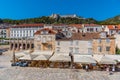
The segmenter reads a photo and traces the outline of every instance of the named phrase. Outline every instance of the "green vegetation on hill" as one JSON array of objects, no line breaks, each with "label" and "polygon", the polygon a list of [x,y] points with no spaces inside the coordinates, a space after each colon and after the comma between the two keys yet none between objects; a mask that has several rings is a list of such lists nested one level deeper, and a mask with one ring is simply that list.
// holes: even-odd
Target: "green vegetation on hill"
[{"label": "green vegetation on hill", "polygon": [[120,24],[120,15],[119,15],[117,16],[116,16],[112,18],[107,19],[102,21],[98,21],[92,18],[83,18],[81,17],[77,18],[73,18],[67,17],[69,18],[63,18],[59,17],[57,18],[53,18],[45,16],[34,18],[23,19],[19,20],[5,19],[0,19],[0,23],[6,23],[13,24],[17,24],[32,23],[38,23],[53,24],[89,24],[90,23],[99,24],[103,25],[101,24],[105,25],[114,24],[112,25],[119,24]]},{"label": "green vegetation on hill", "polygon": [[111,24],[115,25],[120,24],[120,15],[119,15],[117,16],[116,16],[112,18],[110,18],[106,20],[99,22],[101,24],[107,24],[105,25]]},{"label": "green vegetation on hill", "polygon": [[82,24],[92,23],[96,24],[97,22],[95,19],[91,18],[85,18],[87,19],[81,18],[69,18],[71,17],[65,18],[56,18],[58,19],[54,18],[43,16],[44,17],[33,18],[25,19],[17,20],[7,19],[3,19],[2,23],[3,21],[3,23],[16,24],[30,23],[39,23],[52,24],[79,24],[84,23]]}]

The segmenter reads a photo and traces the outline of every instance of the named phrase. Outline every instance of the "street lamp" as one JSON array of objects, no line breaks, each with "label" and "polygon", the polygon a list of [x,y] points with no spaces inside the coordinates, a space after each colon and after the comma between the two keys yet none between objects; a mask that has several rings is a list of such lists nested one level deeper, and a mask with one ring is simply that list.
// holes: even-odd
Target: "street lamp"
[{"label": "street lamp", "polygon": [[13,63],[15,63],[15,46],[14,44],[13,53]]}]

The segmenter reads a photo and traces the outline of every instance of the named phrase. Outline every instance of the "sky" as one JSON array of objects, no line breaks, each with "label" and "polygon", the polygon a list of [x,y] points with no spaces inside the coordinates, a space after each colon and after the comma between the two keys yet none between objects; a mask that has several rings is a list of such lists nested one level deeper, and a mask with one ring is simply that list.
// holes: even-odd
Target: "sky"
[{"label": "sky", "polygon": [[20,19],[31,18],[45,16],[49,16],[54,13],[62,15],[73,14],[78,14],[76,15],[81,16],[87,18],[93,18],[97,20],[105,20],[105,19],[113,17],[117,15],[120,15],[120,0],[0,0],[0,18],[4,19],[5,18],[16,19]]}]

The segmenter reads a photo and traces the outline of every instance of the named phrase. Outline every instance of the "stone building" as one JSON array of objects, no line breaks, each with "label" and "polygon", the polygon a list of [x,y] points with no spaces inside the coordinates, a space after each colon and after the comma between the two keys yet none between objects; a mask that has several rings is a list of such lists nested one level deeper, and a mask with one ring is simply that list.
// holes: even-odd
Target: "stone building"
[{"label": "stone building", "polygon": [[96,54],[115,54],[116,45],[115,42],[115,37],[113,36],[108,36],[106,32],[101,32],[98,36],[98,38],[94,38],[93,41],[93,53]]},{"label": "stone building", "polygon": [[35,33],[34,40],[34,52],[35,50],[46,51],[54,51],[55,49],[55,40],[56,38],[55,37],[56,31],[53,30],[48,28],[44,28],[44,29],[39,30]]},{"label": "stone building", "polygon": [[64,38],[64,37],[57,39],[56,42],[55,51],[60,52],[64,52],[68,53],[72,52],[73,54],[77,54],[75,53],[80,54],[115,54],[115,49],[116,47],[115,40],[114,36],[110,36],[106,34],[108,33],[104,32],[99,32],[101,33],[72,33],[71,37]]},{"label": "stone building", "polygon": [[17,25],[10,27],[9,32],[10,30],[10,37],[8,38],[17,38],[15,39],[20,38],[24,38],[29,37],[30,38],[34,38],[34,33],[40,29],[43,29],[44,25],[45,24],[20,24],[22,25]]},{"label": "stone building", "polygon": [[13,39],[12,41],[12,38],[9,42],[10,48],[10,50],[17,50],[15,51],[24,50],[30,50],[34,49],[34,40],[32,39]]}]

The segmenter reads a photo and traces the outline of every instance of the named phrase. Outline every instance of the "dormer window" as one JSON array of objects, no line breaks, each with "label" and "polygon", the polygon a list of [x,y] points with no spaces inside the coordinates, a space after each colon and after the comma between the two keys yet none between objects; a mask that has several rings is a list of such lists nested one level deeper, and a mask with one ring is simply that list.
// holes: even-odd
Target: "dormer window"
[{"label": "dormer window", "polygon": [[100,33],[101,38],[106,38],[106,34],[107,36],[106,32],[101,32],[103,33]]},{"label": "dormer window", "polygon": [[40,33],[42,34],[48,34],[48,31],[45,31],[45,30]]},{"label": "dormer window", "polygon": [[52,37],[50,35],[48,38],[48,41],[52,41]]},{"label": "dormer window", "polygon": [[114,26],[115,29],[119,27],[115,26]]}]

